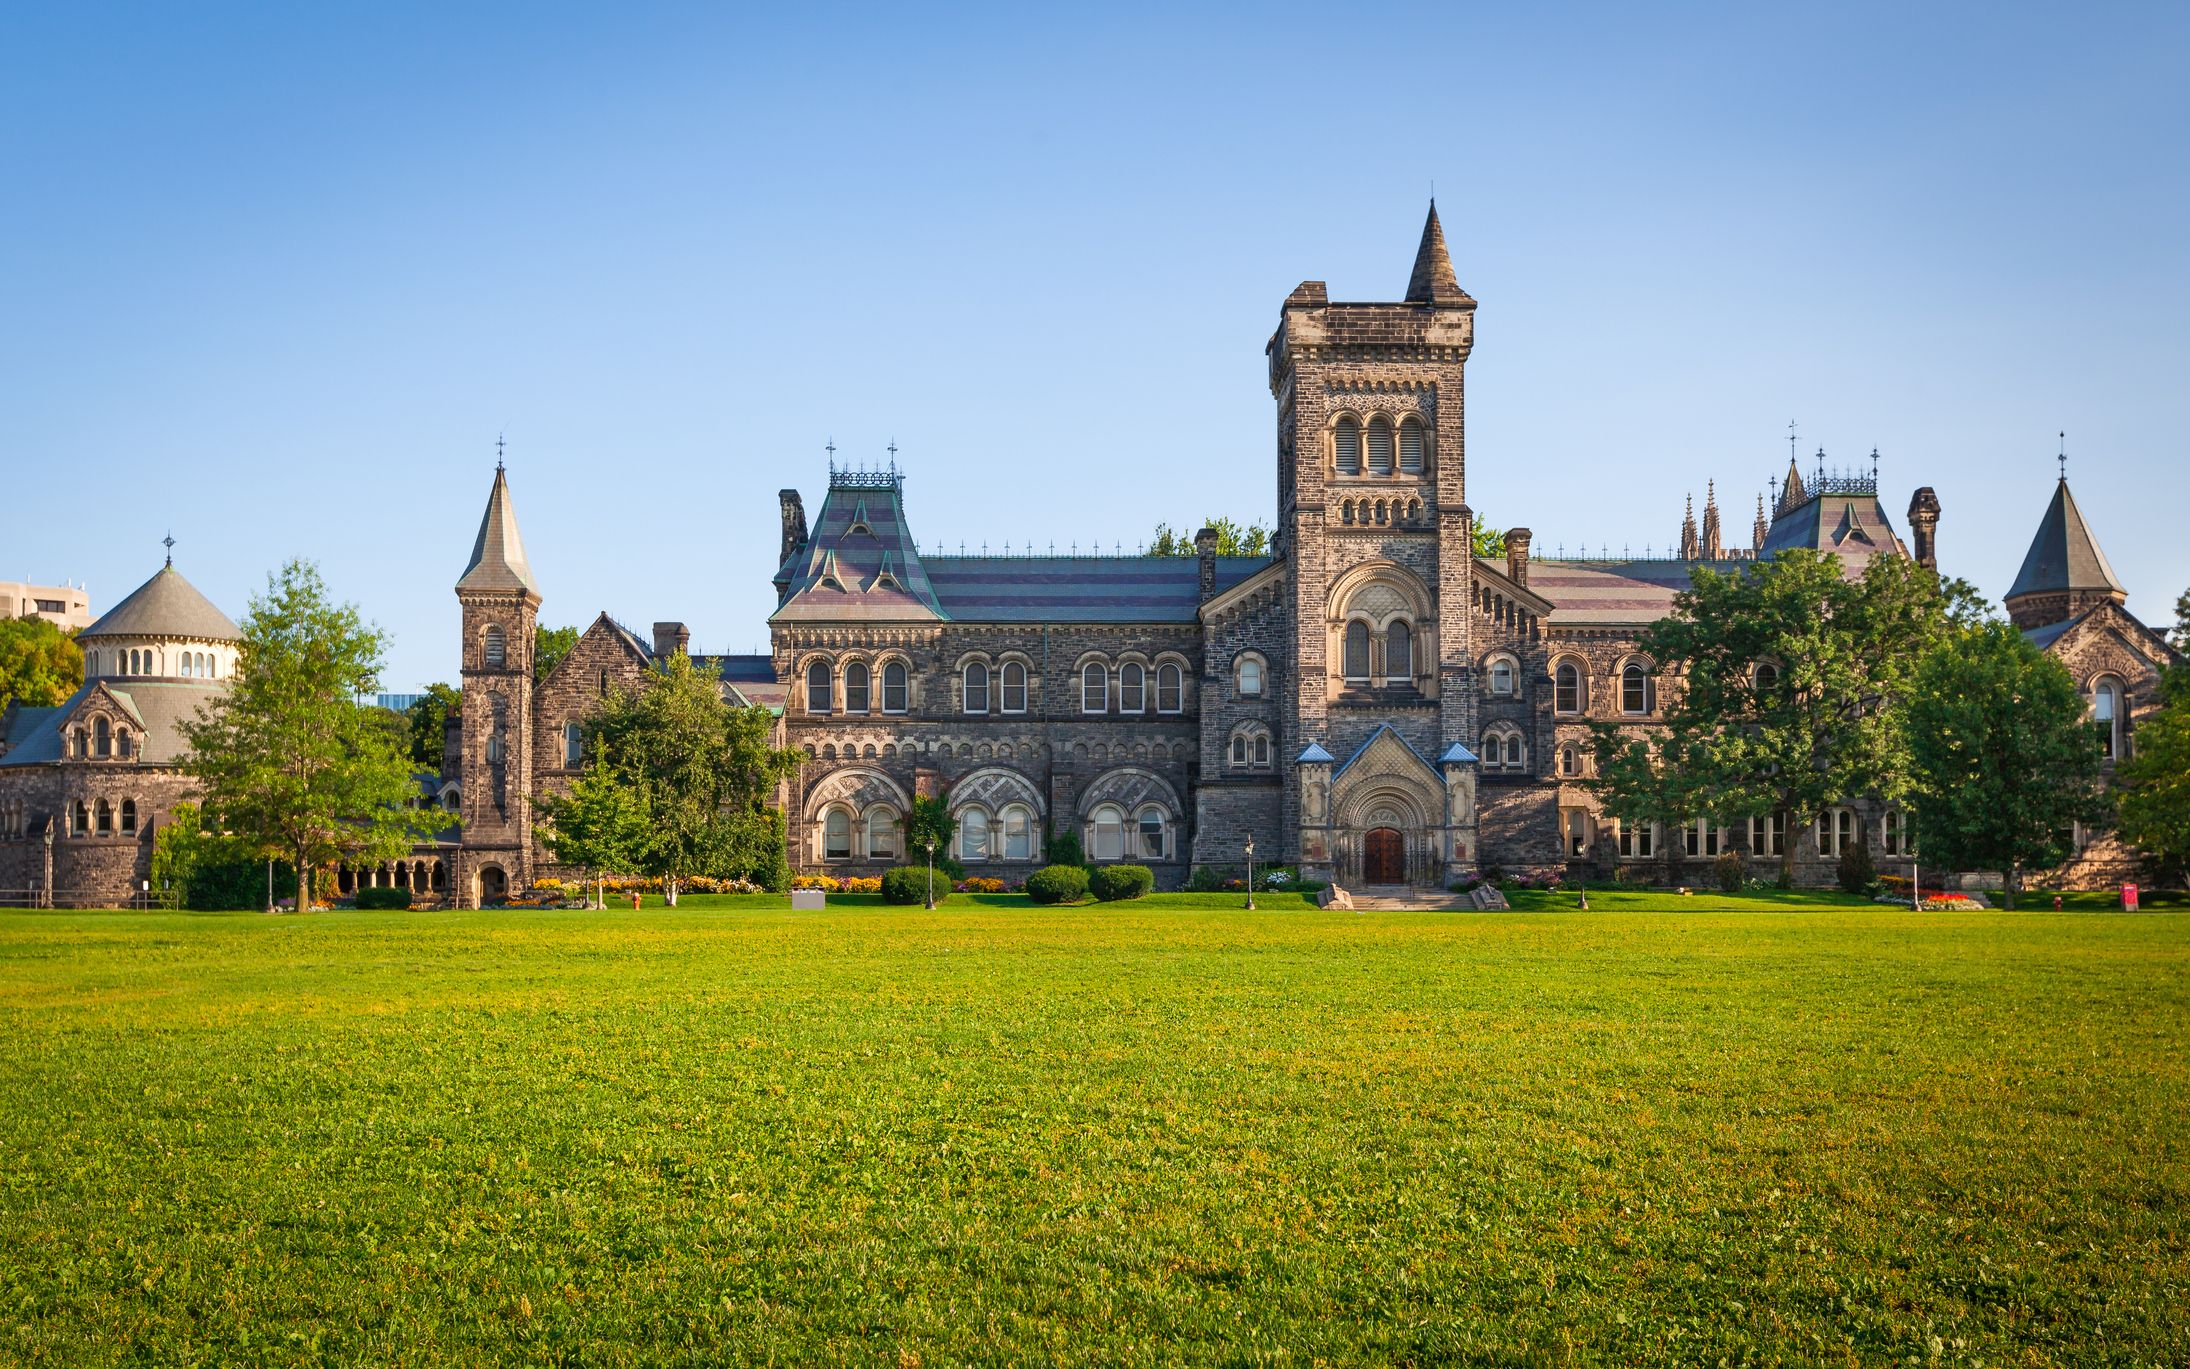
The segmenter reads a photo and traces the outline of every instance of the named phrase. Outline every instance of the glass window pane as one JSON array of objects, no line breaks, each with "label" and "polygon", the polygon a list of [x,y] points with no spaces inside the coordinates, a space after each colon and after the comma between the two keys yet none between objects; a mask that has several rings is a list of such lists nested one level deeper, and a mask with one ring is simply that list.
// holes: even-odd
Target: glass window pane
[{"label": "glass window pane", "polygon": [[830,712],[832,705],[832,680],[829,665],[823,661],[814,661],[808,665],[806,676],[807,710],[811,713],[824,714]]},{"label": "glass window pane", "polygon": [[1183,675],[1179,667],[1174,664],[1166,664],[1158,670],[1158,707],[1160,712],[1171,713],[1181,712],[1183,705]]},{"label": "glass window pane", "polygon": [[883,707],[886,712],[905,712],[908,707],[908,671],[903,663],[893,662],[885,665],[883,673]]},{"label": "glass window pane", "polygon": [[1139,815],[1140,854],[1145,858],[1160,859],[1164,853],[1164,820],[1160,811],[1148,808]]},{"label": "glass window pane", "polygon": [[989,712],[989,672],[985,664],[977,662],[967,665],[964,676],[965,713],[982,714]]},{"label": "glass window pane", "polygon": [[960,816],[959,834],[961,859],[969,862],[986,860],[989,856],[989,827],[987,814],[979,809],[967,809]]},{"label": "glass window pane", "polygon": [[1091,663],[1083,669],[1083,713],[1101,713],[1107,710],[1108,677],[1106,668],[1102,665]]},{"label": "glass window pane", "polygon": [[866,713],[869,707],[869,669],[862,663],[855,662],[847,666],[845,676],[846,711],[853,713]]},{"label": "glass window pane", "polygon": [[1026,671],[1024,666],[1016,662],[1005,664],[1002,673],[1002,711],[1009,713],[1025,712],[1026,707]]},{"label": "glass window pane", "polygon": [[828,814],[825,823],[825,857],[830,858],[847,858],[850,854],[850,842],[851,826],[850,815],[842,810],[834,810]]},{"label": "glass window pane", "polygon": [[1138,713],[1144,711],[1145,697],[1145,672],[1139,664],[1129,663],[1120,668],[1120,711],[1128,713]]}]

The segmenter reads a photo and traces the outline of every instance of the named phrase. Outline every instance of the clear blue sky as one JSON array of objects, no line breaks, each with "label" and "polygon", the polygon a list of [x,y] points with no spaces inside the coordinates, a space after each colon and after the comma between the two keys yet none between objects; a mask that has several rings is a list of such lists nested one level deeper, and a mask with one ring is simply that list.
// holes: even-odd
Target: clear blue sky
[{"label": "clear blue sky", "polygon": [[1446,4],[1420,10],[1007,7],[985,12],[637,7],[17,7],[0,16],[0,464],[8,490],[0,575],[85,579],[100,610],[151,573],[172,527],[178,566],[235,615],[280,559],[303,554],[394,635],[390,687],[455,676],[455,581],[477,525],[500,431],[549,623],[683,618],[710,651],[764,643],[781,484],[819,498],[829,437],[845,459],[879,460],[895,438],[921,542],[1137,542],[1156,520],[1273,513],[1273,422],[1261,350],[1287,291],[1312,277],[1343,299],[1397,297],[1434,180],[1461,283],[1481,301],[1468,395],[1470,501],[1494,523],[1532,525],[1540,548],[1666,544],[1687,494],[1715,476],[1736,530],[1787,456],[1786,424],[1838,462],[1879,449],[1896,522],[1915,484],[1938,488],[1946,568],[2003,593],[2052,489],[2056,430],[2067,429],[2072,484],[2142,617],[2163,624],[2190,577],[2186,489],[2190,9],[2179,6],[1539,7]]}]

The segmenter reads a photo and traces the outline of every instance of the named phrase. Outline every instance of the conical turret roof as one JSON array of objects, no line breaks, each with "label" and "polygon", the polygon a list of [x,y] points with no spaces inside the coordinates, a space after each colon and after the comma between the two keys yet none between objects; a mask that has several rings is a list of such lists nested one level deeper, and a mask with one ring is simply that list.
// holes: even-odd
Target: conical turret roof
[{"label": "conical turret roof", "polygon": [[239,627],[169,564],[78,635],[79,639],[98,637],[135,637],[224,641],[241,640]]},{"label": "conical turret roof", "polygon": [[2023,595],[2074,590],[2099,590],[2126,595],[2085,521],[2063,476],[2060,480],[2007,598],[2012,599]]},{"label": "conical turret roof", "polygon": [[1458,285],[1433,199],[1428,212],[1404,302],[1454,305],[1475,302]]},{"label": "conical turret roof", "polygon": [[526,591],[539,598],[540,590],[529,567],[505,473],[498,464],[494,482],[470,559],[455,588],[459,591]]}]

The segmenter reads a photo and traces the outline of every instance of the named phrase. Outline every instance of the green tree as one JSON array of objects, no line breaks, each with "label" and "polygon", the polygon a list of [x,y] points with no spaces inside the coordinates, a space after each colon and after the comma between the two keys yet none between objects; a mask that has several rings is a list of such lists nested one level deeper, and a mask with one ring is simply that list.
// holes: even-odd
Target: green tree
[{"label": "green tree", "polygon": [[40,617],[0,619],[0,711],[13,701],[28,707],[52,707],[69,699],[83,683],[83,656],[71,633]]},{"label": "green tree", "polygon": [[2100,745],[2070,673],[2008,623],[1991,620],[1934,643],[1919,662],[1901,720],[1911,754],[1915,824],[1926,863],[1945,868],[2000,871],[2006,907],[2012,908],[2021,869],[2057,866],[2070,856],[2072,825],[2102,823],[2108,816]]},{"label": "green tree", "polygon": [[361,620],[354,607],[334,602],[312,563],[293,560],[269,578],[267,593],[253,599],[245,622],[239,662],[229,688],[180,725],[191,752],[184,768],[199,783],[206,821],[244,841],[256,857],[290,857],[300,874],[299,909],[310,907],[310,871],[339,858],[370,862],[399,857],[449,815],[414,811],[411,761],[394,730],[371,716],[380,711],[356,700],[376,690],[386,638]]},{"label": "green tree", "polygon": [[[540,794],[532,800],[545,820],[542,832],[544,842],[557,861],[590,873],[597,884],[610,874],[638,870],[642,867],[648,821],[637,788],[618,778],[604,761],[596,759],[572,786],[570,795]],[[591,906],[604,906],[598,888]]]},{"label": "green tree", "polygon": [[1507,552],[1505,534],[1487,522],[1478,513],[1473,521],[1471,537],[1474,554],[1480,557],[1495,559],[1503,559]]},{"label": "green tree", "polygon": [[631,855],[640,873],[663,878],[666,900],[674,907],[679,884],[690,875],[754,878],[778,888],[786,876],[780,816],[765,808],[779,782],[795,769],[803,753],[773,746],[774,718],[764,707],[736,708],[724,701],[715,670],[694,668],[687,656],[669,657],[665,669],[639,690],[613,692],[587,729],[589,743],[609,778],[632,794],[644,819],[644,835]]},{"label": "green tree", "polygon": [[2173,632],[2173,645],[2180,651],[2190,654],[2190,590],[2185,590],[2178,598],[2175,608],[2176,622]]},{"label": "green tree", "polygon": [[1261,522],[1243,524],[1228,518],[1213,518],[1184,531],[1175,531],[1169,523],[1158,522],[1152,535],[1148,549],[1148,555],[1190,557],[1198,555],[1195,537],[1201,527],[1214,528],[1217,534],[1215,555],[1248,557],[1269,555],[1270,528]]},{"label": "green tree", "polygon": [[[2168,703],[2136,727],[2130,755],[2116,766],[2120,837],[2143,852],[2165,878],[2182,880],[2190,869],[2190,691],[2175,689]],[[2179,679],[2189,667],[2177,666],[2174,674]]]},{"label": "green tree", "polygon": [[534,662],[535,683],[542,682],[575,646],[579,638],[579,629],[569,626],[552,628],[536,624],[535,635]]},{"label": "green tree", "polygon": [[[1909,781],[1907,742],[1893,711],[1925,646],[1976,612],[1976,592],[1895,557],[1875,557],[1856,581],[1845,577],[1838,557],[1794,550],[1766,562],[1724,571],[1699,565],[1670,616],[1651,626],[1639,644],[1665,678],[1662,728],[1591,722],[1599,776],[1591,783],[1610,811],[1630,820],[1683,824],[1705,817],[1723,825],[1784,811],[1790,835],[1806,828],[1821,810],[1855,796],[1899,797]],[[1792,839],[1780,856],[1780,880],[1792,881]]]},{"label": "green tree", "polygon": [[940,793],[930,798],[914,797],[910,810],[900,821],[906,859],[925,865],[928,847],[932,844],[936,866],[952,879],[963,877],[963,865],[951,854],[957,823],[950,813],[946,794]]},{"label": "green tree", "polygon": [[444,754],[447,720],[452,715],[460,715],[462,696],[459,690],[445,683],[429,684],[424,692],[406,711],[409,729],[407,749],[412,761],[422,768],[442,772],[445,764]]}]

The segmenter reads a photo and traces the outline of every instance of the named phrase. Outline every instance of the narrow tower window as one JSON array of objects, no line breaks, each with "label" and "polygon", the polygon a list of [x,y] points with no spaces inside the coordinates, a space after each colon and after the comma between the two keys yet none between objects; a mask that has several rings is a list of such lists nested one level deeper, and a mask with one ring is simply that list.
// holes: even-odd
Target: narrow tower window
[{"label": "narrow tower window", "polygon": [[[1372,476],[1390,476],[1394,469],[1393,435],[1389,424],[1380,419],[1371,423],[1368,432],[1368,469]],[[1380,517],[1379,522],[1385,521]]]},{"label": "narrow tower window", "polygon": [[1408,475],[1420,475],[1424,468],[1424,437],[1423,428],[1419,420],[1411,418],[1401,424],[1399,447],[1399,464],[1401,472]]},{"label": "narrow tower window", "polygon": [[1340,421],[1335,431],[1335,463],[1338,474],[1349,476],[1361,474],[1361,450],[1359,426],[1351,418]]},{"label": "narrow tower window", "polygon": [[806,673],[806,707],[810,714],[826,714],[831,711],[833,702],[833,683],[829,664],[821,659],[809,663]]},{"label": "narrow tower window", "polygon": [[506,662],[506,644],[502,629],[497,625],[490,625],[485,628],[482,639],[484,665],[490,669],[499,669],[504,667]]}]

